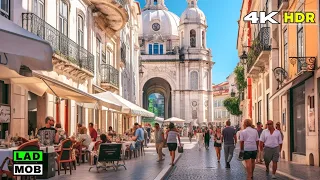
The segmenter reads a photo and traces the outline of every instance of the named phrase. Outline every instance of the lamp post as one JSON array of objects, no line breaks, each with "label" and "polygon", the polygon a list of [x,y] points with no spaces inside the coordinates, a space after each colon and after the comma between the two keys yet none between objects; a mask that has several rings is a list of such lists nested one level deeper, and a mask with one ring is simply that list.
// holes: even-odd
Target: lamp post
[{"label": "lamp post", "polygon": [[247,57],[246,51],[243,51],[242,55],[240,57],[240,62],[242,65],[246,65],[247,64],[247,60],[248,56]]}]

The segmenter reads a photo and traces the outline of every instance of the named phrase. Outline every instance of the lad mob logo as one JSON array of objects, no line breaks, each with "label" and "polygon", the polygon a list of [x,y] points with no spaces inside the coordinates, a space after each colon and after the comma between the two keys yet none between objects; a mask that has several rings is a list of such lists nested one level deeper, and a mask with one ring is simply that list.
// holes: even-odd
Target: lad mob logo
[{"label": "lad mob logo", "polygon": [[[243,21],[247,22],[251,22],[253,24],[265,24],[268,22],[270,22],[272,24],[280,24],[277,20],[273,19],[275,18],[273,17],[282,12],[275,11],[268,13],[270,14],[265,14],[267,13],[263,11],[257,12],[258,11],[253,11],[244,17]],[[315,21],[315,17],[316,17],[314,12],[283,12],[283,16],[282,14],[283,19],[283,23],[287,24],[292,23],[316,23]]]}]

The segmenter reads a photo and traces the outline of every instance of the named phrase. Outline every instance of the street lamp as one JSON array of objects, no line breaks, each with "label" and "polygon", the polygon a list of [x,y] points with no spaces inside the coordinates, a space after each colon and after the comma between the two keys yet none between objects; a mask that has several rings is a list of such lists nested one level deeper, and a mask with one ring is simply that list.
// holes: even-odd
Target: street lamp
[{"label": "street lamp", "polygon": [[246,65],[247,64],[247,60],[248,56],[247,57],[246,51],[243,51],[243,53],[240,57],[240,62],[242,65]]}]

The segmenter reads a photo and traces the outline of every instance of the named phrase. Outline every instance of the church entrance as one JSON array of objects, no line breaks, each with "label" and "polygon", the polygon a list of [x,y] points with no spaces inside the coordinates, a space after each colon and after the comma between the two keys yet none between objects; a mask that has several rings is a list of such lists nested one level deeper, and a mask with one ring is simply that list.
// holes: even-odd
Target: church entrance
[{"label": "church entrance", "polygon": [[167,81],[162,78],[157,77],[155,78],[150,79],[144,84],[143,89],[143,108],[147,109],[148,111],[152,112],[156,115],[154,116],[160,117],[166,119],[172,117],[172,99],[171,90],[172,90],[170,85]]}]

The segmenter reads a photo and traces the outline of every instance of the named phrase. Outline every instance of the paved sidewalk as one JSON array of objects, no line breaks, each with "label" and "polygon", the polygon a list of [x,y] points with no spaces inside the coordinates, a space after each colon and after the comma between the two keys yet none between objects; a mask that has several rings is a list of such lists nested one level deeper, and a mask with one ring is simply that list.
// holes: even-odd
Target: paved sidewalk
[{"label": "paved sidewalk", "polygon": [[71,176],[68,170],[66,175],[63,170],[60,173],[59,177],[57,172],[56,174],[57,175],[49,180],[96,180],[101,179],[124,180],[151,180],[155,179],[162,170],[170,164],[170,155],[167,148],[164,148],[165,157],[165,161],[157,162],[158,157],[156,152],[155,145],[151,143],[152,144],[148,144],[149,148],[145,148],[145,155],[137,158],[133,158],[125,161],[127,169],[126,171],[123,167],[119,168],[117,172],[112,169],[107,171],[101,170],[97,173],[95,168],[92,168],[90,173],[88,170],[90,166],[86,163],[76,167],[78,169],[73,171]]},{"label": "paved sidewalk", "polygon": [[[217,162],[216,154],[214,150],[213,143],[211,143],[209,150],[203,149],[199,151],[197,146],[191,149],[186,149],[182,156],[176,165],[172,172],[168,177],[168,179],[173,180],[246,180],[246,172],[244,167],[241,162],[237,160],[237,154],[235,154],[231,162],[231,169],[225,169],[224,153],[222,149],[220,163]],[[271,175],[266,175],[265,169],[257,167],[254,172],[254,179],[259,180],[267,180],[271,179]],[[286,180],[291,178],[278,174],[277,175],[277,180]],[[240,151],[237,148],[236,151]]]},{"label": "paved sidewalk", "polygon": [[[320,167],[314,166],[309,166],[295,163],[287,161],[281,160],[282,161],[278,162],[278,168],[277,173],[285,175],[292,178],[293,179],[312,180],[316,180],[320,179]],[[259,165],[257,166],[265,168],[264,164]],[[271,169],[271,164],[270,166],[270,171]]]}]

